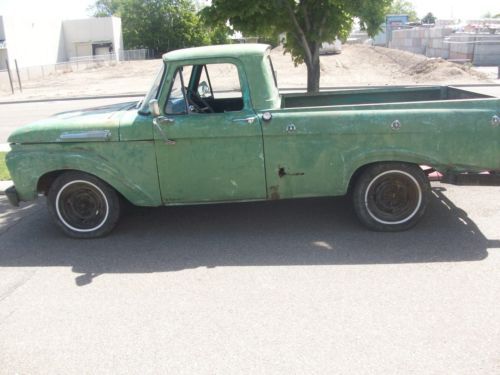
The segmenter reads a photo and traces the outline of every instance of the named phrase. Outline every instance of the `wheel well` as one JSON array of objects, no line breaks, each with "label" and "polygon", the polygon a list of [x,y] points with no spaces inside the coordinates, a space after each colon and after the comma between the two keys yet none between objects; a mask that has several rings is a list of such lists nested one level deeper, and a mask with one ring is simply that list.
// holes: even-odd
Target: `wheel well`
[{"label": "wheel well", "polygon": [[[37,184],[37,192],[47,195],[50,188],[54,181],[61,175],[68,172],[79,172],[81,171],[70,169],[52,171],[45,174],[40,177]],[[121,198],[122,198],[126,201],[128,201],[119,191],[113,188]],[[94,177],[99,178],[99,177],[93,175]],[[105,180],[104,182],[109,185]]]},{"label": "wheel well", "polygon": [[378,164],[399,163],[411,165],[417,165],[419,164],[400,161],[395,160],[391,160],[389,161],[382,161],[366,164],[358,168],[352,175],[349,182],[348,188],[348,192],[351,192],[355,185],[357,180],[362,173],[367,169],[373,166]]},{"label": "wheel well", "polygon": [[57,177],[66,172],[72,171],[70,170],[58,170],[56,171],[52,171],[45,174],[40,177],[37,184],[37,191],[38,193],[42,193],[46,196],[50,187]]}]

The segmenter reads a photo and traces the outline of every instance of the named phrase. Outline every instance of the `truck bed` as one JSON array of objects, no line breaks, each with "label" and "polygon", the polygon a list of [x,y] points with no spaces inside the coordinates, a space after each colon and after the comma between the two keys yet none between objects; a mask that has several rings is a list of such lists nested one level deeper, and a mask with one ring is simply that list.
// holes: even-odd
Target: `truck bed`
[{"label": "truck bed", "polygon": [[441,101],[465,99],[476,99],[493,98],[490,96],[464,90],[451,86],[415,86],[413,87],[367,88],[344,89],[313,94],[295,93],[282,95],[282,101],[281,108],[288,108],[311,107],[343,105],[374,104],[379,104],[405,102]]}]

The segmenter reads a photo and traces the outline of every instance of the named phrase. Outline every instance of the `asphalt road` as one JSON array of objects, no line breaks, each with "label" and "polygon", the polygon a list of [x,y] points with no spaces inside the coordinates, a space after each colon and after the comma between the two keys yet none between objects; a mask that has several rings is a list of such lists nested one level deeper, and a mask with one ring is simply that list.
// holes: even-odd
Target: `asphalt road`
[{"label": "asphalt road", "polygon": [[138,98],[131,98],[92,99],[80,100],[54,101],[22,103],[0,104],[0,143],[5,143],[10,133],[17,128],[21,126],[37,120],[43,119],[57,113],[88,108],[97,107],[115,103],[126,102],[140,99]]},{"label": "asphalt road", "polygon": [[458,188],[435,184],[428,214],[415,229],[402,233],[374,233],[359,227],[347,198],[150,209],[131,208],[111,235],[104,239],[83,241],[65,238],[49,220],[43,200],[18,210],[9,208],[0,196],[0,374],[56,373],[177,374],[499,374],[500,366],[500,188]]}]

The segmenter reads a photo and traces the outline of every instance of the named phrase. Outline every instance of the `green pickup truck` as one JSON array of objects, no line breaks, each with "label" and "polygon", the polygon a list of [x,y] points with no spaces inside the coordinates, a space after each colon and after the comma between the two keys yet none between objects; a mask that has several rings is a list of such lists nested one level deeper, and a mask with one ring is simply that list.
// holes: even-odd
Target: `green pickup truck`
[{"label": "green pickup truck", "polygon": [[415,225],[424,213],[429,198],[430,186],[427,174],[432,170],[441,173],[445,183],[499,185],[500,169],[500,100],[452,87],[396,87],[335,90],[312,95],[301,93],[280,95],[268,45],[246,44],[194,48],[174,51],[164,55],[161,69],[152,87],[142,101],[65,113],[19,128],[8,138],[12,150],[7,156],[7,164],[15,185],[5,192],[12,204],[35,199],[40,193],[47,196],[48,208],[55,221],[67,235],[79,238],[99,237],[108,233],[117,225],[123,200],[140,206],[181,205],[221,202],[234,202],[332,196],[352,194],[355,211],[361,222],[371,229],[383,231],[405,230]]}]

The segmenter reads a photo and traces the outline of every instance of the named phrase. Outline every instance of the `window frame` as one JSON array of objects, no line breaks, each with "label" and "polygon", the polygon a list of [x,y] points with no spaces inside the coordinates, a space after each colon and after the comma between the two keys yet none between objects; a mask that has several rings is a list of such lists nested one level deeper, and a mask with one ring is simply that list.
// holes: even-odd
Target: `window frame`
[{"label": "window frame", "polygon": [[278,88],[278,84],[276,75],[273,64],[272,60],[270,55],[267,55],[267,59],[268,59],[270,65],[273,78],[275,85],[276,88]]},{"label": "window frame", "polygon": [[[165,77],[174,77],[179,68],[183,68],[185,66],[204,65],[223,64],[231,64],[235,66],[237,70],[239,83],[241,91],[243,106],[241,110],[229,112],[232,113],[241,113],[253,110],[251,95],[251,91],[243,64],[240,59],[229,57],[223,57],[225,58],[202,59],[183,60],[175,61],[169,61],[167,65],[168,69]],[[173,84],[175,80],[171,79],[168,90],[163,90],[160,96],[160,102],[162,110],[166,114],[166,108]],[[187,98],[183,79],[183,91],[185,103],[187,103]],[[191,113],[187,109],[187,113],[181,115],[198,115],[195,113]],[[221,114],[223,113],[204,113],[207,115]],[[175,116],[178,114],[168,114],[171,116]],[[209,84],[212,91],[211,81]],[[209,77],[207,67],[207,77]]]},{"label": "window frame", "polygon": [[[183,74],[183,69],[185,65],[181,65],[176,68],[176,69],[173,74],[173,78],[170,84],[164,107],[164,113],[167,115],[185,115],[189,114],[188,104]],[[178,113],[168,113],[167,111],[167,107],[170,96],[174,85],[176,81],[176,78],[177,74],[180,74],[181,86],[181,90],[184,100],[184,111],[186,112]]]}]

